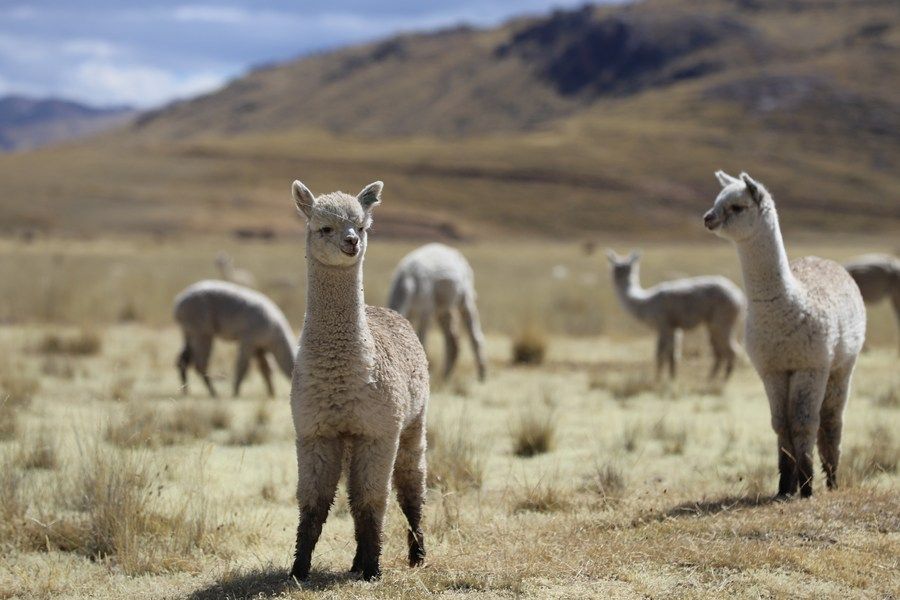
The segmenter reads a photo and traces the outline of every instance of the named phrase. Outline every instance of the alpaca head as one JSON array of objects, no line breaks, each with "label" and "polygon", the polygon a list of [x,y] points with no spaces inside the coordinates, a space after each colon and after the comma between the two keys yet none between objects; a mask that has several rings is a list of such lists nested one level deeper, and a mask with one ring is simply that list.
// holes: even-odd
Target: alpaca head
[{"label": "alpaca head", "polygon": [[335,267],[348,267],[359,263],[364,256],[367,244],[367,233],[372,221],[372,211],[380,202],[380,196],[383,185],[380,181],[369,184],[356,197],[340,192],[336,192],[320,196],[316,198],[304,184],[299,181],[293,181],[292,192],[297,208],[307,219],[307,257],[325,265]]},{"label": "alpaca head", "polygon": [[717,236],[737,242],[750,238],[762,225],[764,213],[772,208],[773,204],[771,197],[765,188],[746,173],[742,173],[739,178],[733,177],[720,170],[716,172],[716,176],[723,188],[716,199],[713,207],[704,216],[704,225]]},{"label": "alpaca head", "polygon": [[633,280],[637,279],[639,275],[639,265],[640,253],[637,251],[632,251],[629,255],[624,257],[617,254],[612,249],[607,249],[606,254],[612,268],[613,278],[617,285],[626,286]]}]

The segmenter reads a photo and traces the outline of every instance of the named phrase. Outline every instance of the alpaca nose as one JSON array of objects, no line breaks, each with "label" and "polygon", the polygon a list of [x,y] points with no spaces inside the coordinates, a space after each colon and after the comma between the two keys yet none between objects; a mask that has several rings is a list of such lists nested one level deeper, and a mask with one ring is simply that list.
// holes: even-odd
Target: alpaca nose
[{"label": "alpaca nose", "polygon": [[358,245],[359,244],[359,240],[358,236],[354,235],[348,235],[344,237],[344,242],[354,247]]},{"label": "alpaca nose", "polygon": [[708,211],[704,216],[704,224],[706,228],[711,230],[715,228],[717,224],[715,215],[713,211]]}]

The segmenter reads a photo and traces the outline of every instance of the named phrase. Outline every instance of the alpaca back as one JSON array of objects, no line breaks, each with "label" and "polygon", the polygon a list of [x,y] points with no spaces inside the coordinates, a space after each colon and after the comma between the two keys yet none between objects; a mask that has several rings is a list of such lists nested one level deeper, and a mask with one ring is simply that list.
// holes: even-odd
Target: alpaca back
[{"label": "alpaca back", "polygon": [[427,312],[434,310],[444,311],[458,305],[466,295],[474,293],[474,274],[464,256],[457,250],[443,244],[431,243],[416,249],[401,260],[394,277],[389,302],[390,307],[405,315],[413,308]]},{"label": "alpaca back", "polygon": [[662,283],[647,290],[650,305],[653,309],[648,316],[650,320],[669,327],[689,329],[701,324],[716,321],[734,321],[744,309],[746,302],[743,294],[735,284],[724,277],[716,276],[680,279]]},{"label": "alpaca back", "polygon": [[846,268],[857,284],[865,301],[871,303],[880,301],[884,298],[895,297],[900,297],[900,260],[888,255],[873,254],[862,256],[846,264]]},{"label": "alpaca back", "polygon": [[253,341],[263,344],[268,344],[270,340],[285,335],[291,339],[290,328],[282,312],[270,299],[258,292],[228,282],[213,280],[204,280],[190,286],[177,296],[175,302],[175,318],[185,331],[194,331],[231,340]]}]

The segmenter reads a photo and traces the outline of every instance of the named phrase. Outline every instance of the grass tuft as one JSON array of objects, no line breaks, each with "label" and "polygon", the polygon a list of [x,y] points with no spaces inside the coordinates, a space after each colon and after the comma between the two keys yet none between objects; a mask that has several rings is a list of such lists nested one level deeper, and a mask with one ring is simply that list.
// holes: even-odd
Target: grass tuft
[{"label": "grass tuft", "polygon": [[522,412],[513,423],[511,430],[513,449],[513,454],[520,457],[530,457],[549,452],[555,447],[557,423],[553,412],[547,410]]},{"label": "grass tuft", "polygon": [[100,336],[95,332],[87,330],[81,330],[77,334],[71,335],[46,334],[38,344],[36,350],[42,354],[60,354],[78,356],[87,356],[99,354],[102,348],[102,341]]},{"label": "grass tuft", "polygon": [[513,364],[522,365],[538,365],[544,362],[548,342],[545,334],[534,326],[527,326],[514,338],[512,348],[512,360]]},{"label": "grass tuft", "polygon": [[483,451],[467,432],[469,425],[461,418],[453,427],[440,429],[440,435],[435,428],[429,431],[428,454],[428,486],[447,492],[462,492],[474,489],[480,489],[484,481],[485,459]]}]

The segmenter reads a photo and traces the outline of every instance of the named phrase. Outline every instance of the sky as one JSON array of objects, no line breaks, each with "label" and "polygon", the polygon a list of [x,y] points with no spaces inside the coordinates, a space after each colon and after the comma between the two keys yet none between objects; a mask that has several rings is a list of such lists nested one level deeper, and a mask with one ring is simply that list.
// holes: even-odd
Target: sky
[{"label": "sky", "polygon": [[127,104],[141,108],[155,107],[170,101],[212,91],[254,66],[285,60],[313,52],[384,37],[393,33],[426,30],[465,23],[485,27],[524,13],[545,13],[556,7],[571,7],[585,4],[585,0],[205,0],[38,0],[32,1],[0,0],[0,95],[17,94],[40,97],[57,96],[100,106]]}]

